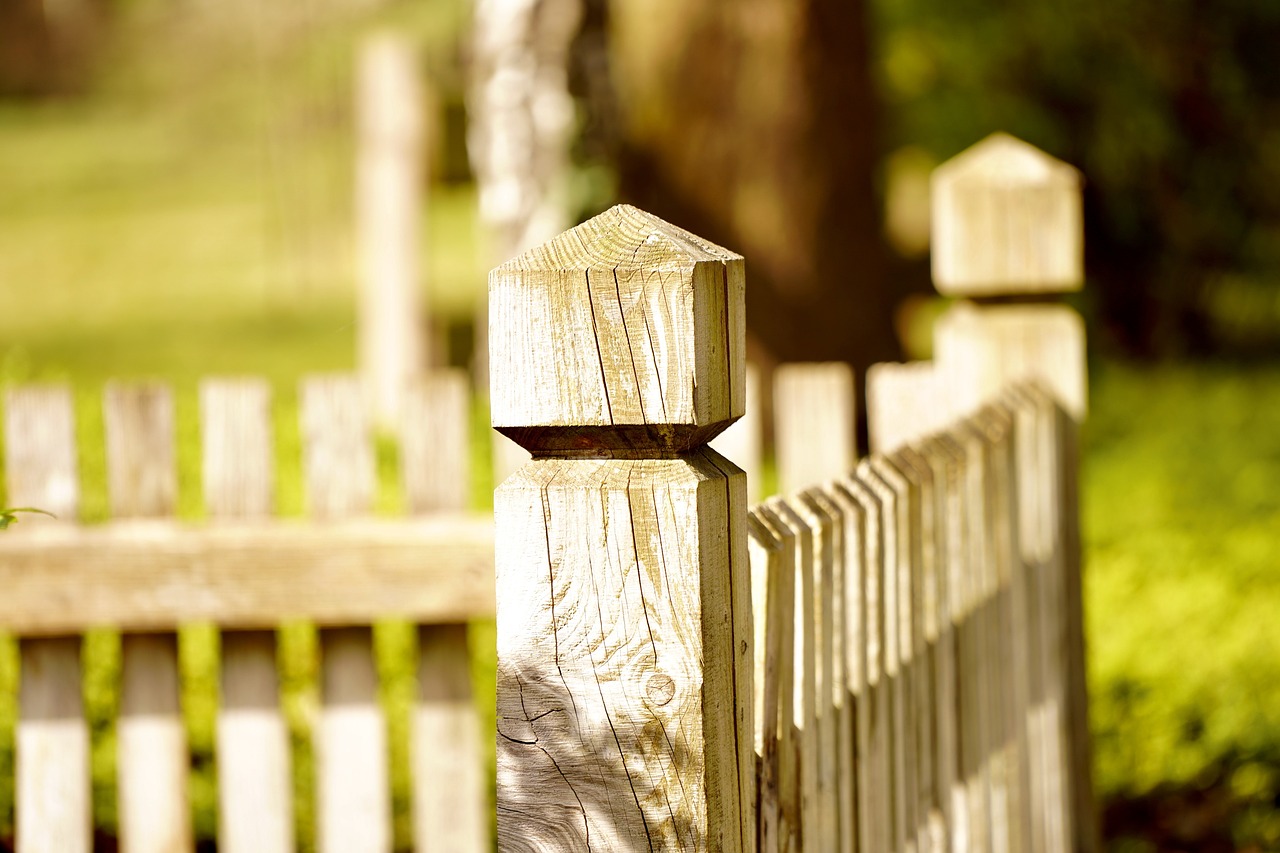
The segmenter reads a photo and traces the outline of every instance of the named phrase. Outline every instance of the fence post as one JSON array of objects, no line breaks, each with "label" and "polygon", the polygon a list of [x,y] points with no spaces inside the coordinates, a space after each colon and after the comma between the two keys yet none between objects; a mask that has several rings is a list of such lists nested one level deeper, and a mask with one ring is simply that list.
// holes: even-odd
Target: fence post
[{"label": "fence post", "polygon": [[[1068,789],[1065,793],[1066,837],[1057,841],[1068,849],[1089,852],[1099,848],[1092,792],[1084,675],[1083,615],[1080,597],[1080,554],[1075,542],[1078,513],[1074,483],[1075,432],[1087,411],[1085,337],[1082,319],[1070,307],[1046,301],[1053,294],[1080,289],[1083,279],[1081,176],[1076,169],[1006,134],[995,134],[940,166],[933,175],[933,278],[940,293],[980,300],[960,302],[945,313],[935,326],[935,356],[953,416],[967,415],[996,397],[1010,382],[1037,377],[1053,392],[1065,414],[1057,439],[1070,461],[1059,471],[1065,479],[1054,534],[1053,558],[1042,570],[1057,574],[1064,596],[1053,606],[1062,613],[1060,630],[1044,624],[1045,639],[1065,659],[1065,737],[1069,744]],[[1044,488],[1059,487],[1045,480]]]},{"label": "fence post", "polygon": [[618,206],[495,269],[490,275],[490,364],[493,425],[535,455],[495,492],[498,629],[497,748],[499,850],[569,850],[754,851],[755,756],[752,726],[753,666],[745,476],[705,443],[744,411],[744,264],[740,257],[632,207]]},{"label": "fence post", "polygon": [[358,365],[372,412],[380,426],[393,427],[400,415],[409,383],[425,372],[428,347],[419,288],[418,258],[422,199],[425,112],[415,49],[406,39],[388,33],[369,38],[361,46],[358,63],[357,237],[359,246]]}]

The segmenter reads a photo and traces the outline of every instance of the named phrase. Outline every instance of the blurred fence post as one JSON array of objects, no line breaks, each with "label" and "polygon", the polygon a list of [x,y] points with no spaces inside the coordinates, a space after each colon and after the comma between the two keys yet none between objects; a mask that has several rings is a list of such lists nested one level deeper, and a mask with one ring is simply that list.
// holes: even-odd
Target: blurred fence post
[{"label": "blurred fence post", "polygon": [[384,33],[370,38],[361,45],[358,63],[357,234],[359,260],[357,349],[359,369],[375,420],[384,428],[395,427],[410,383],[427,369],[426,321],[419,292],[419,245],[423,194],[424,108],[417,53],[406,39]]},{"label": "blurred fence post", "polygon": [[1065,666],[1065,696],[1050,700],[1052,716],[1060,715],[1064,756],[1061,810],[1067,820],[1058,838],[1046,838],[1047,849],[1098,850],[1099,841],[1093,800],[1086,698],[1075,451],[1077,427],[1088,411],[1084,323],[1072,308],[1048,300],[1054,294],[1081,289],[1083,279],[1081,176],[1076,169],[1011,136],[996,133],[942,165],[933,174],[933,277],[939,293],[971,299],[958,303],[940,317],[934,331],[938,376],[953,418],[967,415],[993,400],[1011,383],[1034,377],[1053,393],[1064,412],[1054,428],[1031,440],[1047,442],[1045,452],[1065,457],[1062,482],[1039,476],[1033,486],[1053,494],[1018,496],[1023,507],[1050,505],[1058,508],[1045,543],[1024,543],[1024,559],[1046,561],[1040,568],[1059,592],[1043,614],[1044,644]]},{"label": "blurred fence post", "polygon": [[705,443],[744,411],[744,264],[740,257],[634,208],[618,206],[495,269],[490,275],[493,426],[535,454],[495,493],[498,631],[497,798],[499,848],[504,851],[552,849],[751,851],[755,849],[755,760],[752,727],[753,667],[745,476]]}]

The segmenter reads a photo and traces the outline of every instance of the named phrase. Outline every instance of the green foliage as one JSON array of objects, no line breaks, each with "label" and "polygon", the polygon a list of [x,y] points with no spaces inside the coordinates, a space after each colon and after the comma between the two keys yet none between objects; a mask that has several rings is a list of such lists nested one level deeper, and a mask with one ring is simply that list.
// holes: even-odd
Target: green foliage
[{"label": "green foliage", "polygon": [[[1091,699],[1098,787],[1103,795],[1140,795],[1162,787],[1204,785],[1224,778],[1253,804],[1265,804],[1280,793],[1280,730],[1275,723],[1280,701],[1280,632],[1275,624],[1280,605],[1280,577],[1275,570],[1280,523],[1280,368],[1221,366],[1146,368],[1106,365],[1097,374],[1086,435],[1083,504]],[[1253,839],[1280,843],[1280,824],[1255,827]]]},{"label": "green foliage", "polygon": [[991,0],[874,0],[881,45],[876,64],[892,143],[924,146],[943,159],[996,130],[1007,130],[1082,168],[1086,178],[1086,242],[1104,339],[1141,351],[1183,352],[1280,345],[1280,181],[1280,64],[1275,62],[1274,45],[1280,42],[1280,4],[1235,1],[1210,4],[1188,0],[1079,0],[1073,3],[1004,3]]},{"label": "green foliage", "polygon": [[52,513],[36,508],[24,507],[26,508],[18,508],[0,509],[0,530],[6,529],[18,520],[17,513],[39,513],[51,517],[55,517]]}]

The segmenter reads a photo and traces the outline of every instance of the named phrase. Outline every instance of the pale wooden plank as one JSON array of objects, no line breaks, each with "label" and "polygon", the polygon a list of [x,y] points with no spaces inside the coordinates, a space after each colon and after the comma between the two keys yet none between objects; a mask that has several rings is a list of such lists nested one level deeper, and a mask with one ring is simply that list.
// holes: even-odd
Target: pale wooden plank
[{"label": "pale wooden plank", "polygon": [[[849,559],[857,554],[845,538],[853,531],[846,519],[847,508],[831,494],[831,483],[802,493],[802,499],[825,524],[824,547],[830,546],[824,557],[824,572],[829,568],[829,582],[824,575],[824,587],[829,587],[828,617],[824,626],[824,649],[829,655],[829,724],[833,730],[829,773],[834,777],[831,784],[834,800],[830,808],[836,817],[835,850],[850,853],[856,849],[857,839],[854,726],[849,664],[849,594],[846,588],[850,572]],[[859,547],[862,536],[855,536]]]},{"label": "pale wooden plank", "polygon": [[469,441],[470,429],[470,395],[469,378],[464,370],[435,371],[409,386],[404,401],[404,411],[400,426],[400,443],[402,475],[408,512],[412,514],[462,510],[467,506],[471,482]]},{"label": "pale wooden plank", "polygon": [[300,384],[300,415],[303,443],[303,468],[309,514],[320,521],[370,513],[372,507],[375,484],[375,469],[370,425],[365,413],[360,382],[352,376],[336,374],[305,377]]},{"label": "pale wooden plank", "polygon": [[80,637],[64,637],[47,639],[23,639],[20,643],[21,673],[18,722],[16,736],[16,813],[17,849],[23,853],[87,853],[91,849],[92,831],[88,728],[85,721],[81,688]]},{"label": "pale wooden plank", "polygon": [[101,626],[144,631],[166,630],[187,622],[209,621],[225,628],[270,628],[287,619],[309,619],[324,625],[367,625],[379,618],[404,618],[428,623],[455,622],[494,614],[492,520],[484,516],[439,515],[409,520],[359,520],[323,523],[292,521],[202,527],[155,522],[122,522],[87,528],[30,530],[29,535],[5,535],[0,541],[0,624],[16,633],[55,635]]},{"label": "pale wooden plank", "polygon": [[1075,168],[1005,133],[995,133],[938,167],[932,175],[932,261],[935,284],[943,294],[988,296],[1011,293],[1053,292],[1078,290],[1083,282],[1082,176]]},{"label": "pale wooden plank", "polygon": [[[15,769],[17,848],[22,853],[88,853],[92,841],[89,739],[81,692],[80,638],[74,636],[45,639],[21,638],[18,643],[21,662]],[[4,397],[7,500],[14,506],[41,508],[59,517],[55,520],[35,515],[5,533],[6,538],[17,538],[45,524],[66,524],[75,520],[79,507],[72,395],[66,387],[49,386],[10,389]]]},{"label": "pale wooden plank", "polygon": [[381,426],[392,430],[402,414],[408,387],[427,368],[427,322],[423,310],[419,258],[425,181],[423,175],[426,120],[418,56],[411,41],[400,35],[381,33],[363,39],[358,50],[356,73],[356,235],[358,266],[357,311],[357,362],[372,414]]},{"label": "pale wooden plank", "polygon": [[177,481],[174,430],[174,404],[171,389],[161,384],[127,384],[112,382],[106,387],[104,399],[104,419],[108,466],[108,495],[112,515],[116,517],[162,517],[173,514],[177,499]]},{"label": "pale wooden plank", "polygon": [[753,364],[747,364],[745,376],[745,414],[709,443],[711,447],[732,461],[747,474],[749,501],[758,502],[765,497],[762,475],[763,437],[763,420],[759,369]]},{"label": "pale wooden plank", "polygon": [[[374,662],[372,629],[366,625],[320,630],[321,705],[315,729],[317,840],[321,853],[387,853],[392,843],[386,722],[378,702],[378,680]],[[369,426],[361,404],[361,387],[354,378],[342,376],[308,377],[302,383],[301,410],[304,444],[304,475],[311,514],[320,521],[367,514],[371,510],[374,487],[373,452]]]},{"label": "pale wooden plank", "polygon": [[[724,458],[703,450],[679,458],[620,460],[535,458],[496,492],[498,582],[498,821],[500,850],[587,849],[629,849],[650,843],[655,850],[754,849],[755,826],[740,823],[755,810],[741,806],[742,774],[754,775],[754,757],[742,767],[738,750],[755,742],[735,721],[735,704],[741,702],[749,720],[751,692],[741,694],[733,638],[739,626],[750,631],[751,617],[730,588],[735,571],[749,581],[744,553],[730,549],[727,537],[730,477],[746,502],[742,472],[723,473]],[[750,663],[751,641],[745,640],[745,669]],[[684,782],[703,777],[703,787]]]},{"label": "pale wooden plank", "polygon": [[[462,853],[477,853],[491,848],[478,720],[473,703],[465,624],[421,626],[418,632],[418,695],[414,710],[411,752],[415,846],[420,850],[456,850]],[[469,481],[469,381],[464,371],[439,371],[412,385],[407,398],[401,433],[401,455],[408,508],[411,513],[461,510],[467,502]]]},{"label": "pale wooden plank", "polygon": [[413,722],[414,841],[416,850],[477,853],[491,849],[479,725],[473,702],[465,624],[419,627],[418,693]]},{"label": "pale wooden plank", "polygon": [[934,562],[934,629],[935,779],[936,802],[942,817],[945,850],[962,849],[967,837],[960,825],[966,814],[964,781],[959,768],[959,731],[957,669],[957,635],[954,622],[963,533],[960,523],[960,479],[959,460],[950,452],[948,443],[930,436],[918,448],[932,474],[932,534]]},{"label": "pale wooden plank", "polygon": [[855,435],[856,410],[852,367],[843,363],[781,364],[773,374],[775,442],[779,490],[785,493],[811,486],[852,471],[856,460]]},{"label": "pale wooden plank", "polygon": [[851,493],[846,478],[830,482],[823,490],[823,495],[840,519],[842,547],[837,564],[836,587],[837,608],[842,612],[841,661],[844,677],[843,712],[839,730],[839,761],[842,792],[841,809],[848,817],[841,820],[841,850],[866,850],[871,842],[868,833],[872,801],[869,780],[868,729],[866,725],[868,710],[866,617],[865,613],[866,581],[870,543],[867,527],[874,522],[860,500]]},{"label": "pale wooden plank", "polygon": [[274,442],[271,414],[271,388],[264,379],[207,379],[199,385],[202,450],[202,480],[206,510],[210,516],[219,519],[254,519],[268,517],[274,512],[275,485]]},{"label": "pale wooden plank", "polygon": [[766,628],[766,642],[775,642],[779,663],[772,680],[766,670],[766,696],[776,692],[777,773],[776,782],[778,824],[776,838],[778,851],[799,851],[802,826],[801,784],[799,766],[801,743],[795,721],[796,671],[794,665],[796,643],[797,585],[797,565],[800,543],[794,531],[765,503],[752,508],[752,517],[762,524],[770,538],[778,544],[778,595],[769,599],[768,617],[773,633]]},{"label": "pale wooden plank", "polygon": [[819,790],[821,813],[822,844],[824,849],[840,850],[845,834],[851,837],[852,813],[845,806],[845,791],[842,785],[841,763],[842,739],[841,726],[845,718],[846,693],[843,644],[844,626],[843,591],[839,570],[844,548],[842,519],[838,508],[824,497],[820,489],[816,487],[801,492],[792,499],[791,504],[810,526],[815,536],[815,628],[818,657],[817,699],[819,743]]},{"label": "pale wooden plank", "polygon": [[[120,712],[117,731],[120,836],[122,849],[130,853],[193,850],[192,826],[187,793],[189,762],[185,731],[179,707],[178,651],[176,634],[167,633],[128,633],[122,636],[122,679]],[[105,391],[105,417],[109,497],[113,516],[138,518],[161,517],[172,515],[177,499],[173,398],[169,388],[158,384],[140,385],[110,384]]]},{"label": "pale wooden plank", "polygon": [[121,849],[133,853],[166,853],[193,850],[192,824],[187,794],[190,763],[179,701],[177,636],[169,632],[156,634],[129,633],[122,636],[122,675],[120,713],[117,726],[118,804]]},{"label": "pale wooden plank", "polygon": [[820,546],[815,546],[813,530],[783,497],[768,498],[765,505],[796,539],[793,630],[793,665],[795,672],[793,708],[793,724],[797,732],[798,760],[799,821],[803,852],[821,851],[826,840],[822,825],[822,807],[821,740],[818,684],[820,659],[817,630]]},{"label": "pale wooden plank", "polygon": [[854,659],[860,666],[861,678],[854,677],[862,692],[855,720],[858,757],[859,850],[883,850],[898,849],[894,844],[894,768],[892,758],[891,692],[887,669],[886,554],[886,526],[893,522],[878,494],[855,472],[835,482],[838,492],[858,508],[862,516],[862,572],[859,584],[854,588],[859,594],[855,612],[860,618],[861,655]]},{"label": "pale wooden plank", "polygon": [[871,452],[888,453],[901,446],[918,440],[944,427],[949,419],[949,402],[935,363],[929,360],[905,363],[877,363],[868,368],[866,376],[866,399],[869,440]]},{"label": "pale wooden plank", "polygon": [[1084,322],[1078,313],[1065,305],[1041,304],[978,306],[962,301],[948,309],[934,324],[934,355],[953,418],[968,415],[999,395],[1008,384],[1034,379],[1044,382],[1078,421],[1087,414],[1087,372]]},{"label": "pale wooden plank", "polygon": [[884,459],[902,479],[908,516],[908,552],[910,627],[912,661],[909,671],[914,702],[916,832],[919,848],[923,851],[940,847],[944,833],[942,809],[937,788],[937,754],[938,702],[936,693],[937,601],[938,586],[935,550],[933,480],[927,461],[913,448],[903,445]]},{"label": "pale wooden plank", "polygon": [[[294,849],[290,758],[287,726],[280,707],[275,634],[269,630],[225,632],[221,640],[221,699],[216,722],[219,812],[219,847],[231,853],[285,853]],[[209,517],[217,520],[265,518],[272,512],[274,499],[274,465],[270,386],[261,379],[205,380],[200,389],[204,498]],[[263,574],[277,568],[263,563]]]},{"label": "pale wooden plank", "polygon": [[895,839],[899,850],[916,851],[918,844],[918,786],[916,666],[913,627],[911,549],[911,510],[906,480],[882,456],[874,455],[859,463],[858,475],[877,495],[885,509],[884,533],[886,670],[892,692],[891,724]]},{"label": "pale wooden plank", "polygon": [[748,519],[748,550],[752,579],[753,625],[755,662],[754,671],[754,695],[755,751],[759,760],[758,849],[764,853],[777,853],[785,849],[782,802],[782,727],[790,728],[790,719],[781,718],[781,692],[791,686],[783,681],[790,668],[783,659],[783,634],[790,626],[790,586],[794,568],[783,564],[789,555],[781,540],[760,517],[758,509],[753,509]]}]

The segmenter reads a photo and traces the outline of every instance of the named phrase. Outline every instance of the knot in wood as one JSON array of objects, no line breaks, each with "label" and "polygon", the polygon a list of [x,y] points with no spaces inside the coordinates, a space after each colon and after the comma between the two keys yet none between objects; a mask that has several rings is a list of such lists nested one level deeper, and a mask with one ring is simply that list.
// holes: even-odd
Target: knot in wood
[{"label": "knot in wood", "polygon": [[621,204],[494,269],[490,275],[490,373],[493,426],[530,451],[542,455],[655,456],[686,451],[705,444],[745,411],[745,282],[742,257],[635,208]]},{"label": "knot in wood", "polygon": [[668,704],[675,697],[676,687],[674,679],[665,673],[656,673],[650,676],[646,684],[646,694],[653,703],[660,706]]}]

